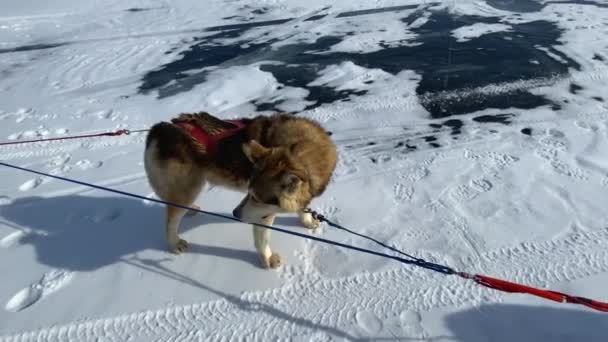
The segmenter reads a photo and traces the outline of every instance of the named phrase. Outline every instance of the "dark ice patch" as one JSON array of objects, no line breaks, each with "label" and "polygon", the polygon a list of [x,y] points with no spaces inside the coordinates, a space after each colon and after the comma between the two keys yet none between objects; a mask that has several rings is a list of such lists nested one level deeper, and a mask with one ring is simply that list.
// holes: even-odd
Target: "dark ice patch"
[{"label": "dark ice patch", "polygon": [[512,123],[511,119],[516,115],[512,114],[496,114],[494,115],[484,115],[473,118],[472,120],[476,122],[483,123],[500,123],[506,125],[508,125]]},{"label": "dark ice patch", "polygon": [[[463,89],[478,89],[488,85],[505,84],[526,80],[549,79],[558,75],[568,75],[568,68],[581,69],[578,64],[554,47],[562,44],[559,40],[562,31],[553,23],[546,21],[536,21],[512,25],[512,32],[494,32],[459,43],[450,33],[455,29],[478,22],[491,23],[501,23],[500,17],[455,16],[445,11],[433,11],[425,25],[410,29],[418,36],[412,42],[420,45],[386,46],[381,50],[365,53],[333,52],[329,48],[345,39],[344,35],[323,36],[312,42],[300,42],[273,48],[276,39],[258,39],[254,42],[241,38],[249,29],[285,23],[291,19],[220,26],[213,28],[224,30],[215,34],[196,38],[196,42],[180,54],[180,58],[146,74],[138,91],[145,94],[156,89],[160,98],[191,90],[195,85],[205,82],[207,74],[213,69],[232,66],[259,63],[260,70],[271,73],[281,84],[306,89],[309,93],[305,99],[307,110],[338,101],[348,101],[354,97],[364,95],[368,91],[359,89],[337,90],[328,86],[309,86],[310,82],[317,79],[324,68],[348,61],[365,68],[382,70],[395,75],[405,70],[412,70],[422,76],[416,91],[424,108],[435,118],[474,112],[489,108],[518,108],[527,109],[554,104],[543,96],[530,93],[527,89],[515,89],[488,93],[462,92]],[[538,49],[540,45],[566,62],[558,62],[547,53]],[[271,108],[264,99],[259,99],[255,102],[263,108]],[[527,63],[532,59],[537,60],[543,67]],[[343,16],[355,16],[369,13],[347,13]]]},{"label": "dark ice patch", "polygon": [[569,88],[569,92],[576,95],[580,90],[583,90],[583,87],[573,82],[573,83],[570,84]]},{"label": "dark ice patch", "polygon": [[536,0],[486,0],[487,4],[497,9],[502,10],[516,12],[538,12],[544,8],[544,4]]}]

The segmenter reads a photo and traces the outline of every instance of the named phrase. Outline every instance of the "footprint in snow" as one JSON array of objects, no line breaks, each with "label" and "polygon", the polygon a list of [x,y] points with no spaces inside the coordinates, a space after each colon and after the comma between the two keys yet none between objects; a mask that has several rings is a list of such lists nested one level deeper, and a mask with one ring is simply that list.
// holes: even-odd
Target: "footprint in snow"
[{"label": "footprint in snow", "polygon": [[102,166],[103,164],[104,163],[100,161],[96,162],[93,162],[87,159],[85,159],[77,162],[76,165],[77,166],[82,170],[86,170],[94,168],[98,168]]},{"label": "footprint in snow", "polygon": [[7,138],[9,140],[17,140],[21,138],[22,137],[22,133],[20,132],[16,133],[14,133],[9,135]]},{"label": "footprint in snow", "polygon": [[11,312],[18,312],[34,304],[54,292],[66,286],[71,281],[73,274],[72,272],[61,270],[51,270],[53,271],[46,272],[40,280],[22,289],[12,296],[6,304],[5,309]]},{"label": "footprint in snow", "polygon": [[31,179],[25,182],[21,185],[19,186],[19,190],[22,191],[28,191],[33,189],[37,187],[42,184],[43,180],[41,177],[36,177],[38,178]]},{"label": "footprint in snow", "polygon": [[397,183],[394,187],[393,189],[395,202],[400,203],[404,201],[412,201],[414,195],[414,191],[415,191],[413,187],[402,183]]},{"label": "footprint in snow", "polygon": [[421,317],[419,313],[415,311],[407,310],[400,314],[399,320],[403,330],[408,333],[409,336],[423,336],[425,331],[421,323]]},{"label": "footprint in snow", "polygon": [[430,171],[425,167],[412,167],[404,172],[398,177],[404,179],[411,182],[416,182],[426,177],[430,174]]},{"label": "footprint in snow", "polygon": [[366,310],[356,313],[356,320],[359,326],[365,331],[369,333],[377,333],[381,331],[383,327],[382,321],[373,312]]},{"label": "footprint in snow", "polygon": [[71,155],[69,154],[63,154],[54,158],[50,161],[49,166],[63,166],[67,164],[71,159]]}]

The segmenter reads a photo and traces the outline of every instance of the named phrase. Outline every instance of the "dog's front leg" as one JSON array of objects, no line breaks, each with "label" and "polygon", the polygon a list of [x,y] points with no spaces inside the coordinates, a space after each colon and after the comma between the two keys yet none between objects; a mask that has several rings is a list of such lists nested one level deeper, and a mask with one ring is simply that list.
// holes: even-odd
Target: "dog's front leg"
[{"label": "dog's front leg", "polygon": [[321,223],[319,219],[315,218],[313,214],[309,211],[305,210],[302,210],[298,212],[298,215],[301,223],[307,228],[313,230],[319,228],[320,224]]},{"label": "dog's front leg", "polygon": [[[254,225],[253,227],[254,231],[254,241],[255,247],[264,268],[269,268],[274,269],[280,267],[282,264],[282,259],[280,255],[276,253],[273,253],[269,245],[270,235],[270,230],[266,228]],[[270,215],[263,218],[260,223],[267,225],[272,225],[274,221],[275,215]]]}]

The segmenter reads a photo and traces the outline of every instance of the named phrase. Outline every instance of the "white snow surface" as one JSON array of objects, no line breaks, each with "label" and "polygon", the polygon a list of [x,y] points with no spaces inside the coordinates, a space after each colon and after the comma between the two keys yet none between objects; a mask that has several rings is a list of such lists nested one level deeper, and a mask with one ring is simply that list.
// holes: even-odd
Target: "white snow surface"
[{"label": "white snow surface", "polygon": [[[472,116],[501,114],[506,110],[490,108],[457,117],[465,122],[458,140],[449,139],[449,130],[433,131],[429,124],[444,121],[431,119],[415,90],[423,77],[412,69],[393,74],[345,60],[319,69],[319,76],[310,85],[345,90],[367,90],[365,94],[298,113],[320,121],[331,132],[341,154],[333,180],[324,195],[313,202],[313,208],[345,226],[387,242],[417,256],[464,270],[608,302],[608,104],[596,98],[608,99],[608,8],[586,3],[550,1],[538,11],[515,14],[495,5],[501,0],[426,1],[266,0],[262,1],[64,0],[51,2],[32,0],[0,3],[0,142],[91,133],[120,129],[142,129],[182,112],[205,110],[224,118],[255,115],[254,100],[285,100],[279,109],[301,111],[309,104],[306,89],[284,85],[258,65],[265,57],[241,56],[251,63],[227,63],[210,71],[204,82],[169,97],[138,93],[143,75],[180,57],[193,38],[209,34],[204,27],[291,18],[289,22],[247,31],[253,41],[265,33],[277,39],[274,50],[291,42],[315,42],[316,32],[324,35],[353,33],[329,51],[357,53],[380,51],[380,43],[416,46],[412,28],[426,23],[429,8],[445,9],[453,15],[505,18],[499,25],[475,23],[451,34],[463,41],[506,30],[513,24],[552,19],[563,31],[557,51],[581,64],[567,75],[439,93],[437,98],[471,97],[523,89],[561,103],[561,110],[506,108],[518,118],[511,124],[472,122]],[[164,209],[159,205],[6,168],[0,169],[0,341],[354,341],[608,341],[608,316],[582,307],[489,290],[462,279],[276,232],[272,234],[271,247],[282,255],[286,264],[276,272],[259,268],[250,226],[201,215],[184,219],[180,235],[192,244],[188,253],[177,256],[167,251],[164,236]],[[0,146],[0,161],[151,197],[142,164],[145,132],[126,136]],[[205,210],[229,214],[242,195],[217,187],[206,189],[197,202]],[[434,133],[441,136],[439,148],[422,147],[403,155],[394,147],[405,138],[418,139]],[[318,236],[366,248],[381,249],[371,243],[324,226]],[[295,216],[277,218],[276,225],[304,233]],[[406,6],[356,19],[339,13]],[[403,23],[395,11],[404,15],[420,13],[414,22]],[[576,93],[568,91],[572,81],[583,88]],[[41,45],[65,44],[48,48],[16,49]],[[328,15],[321,21],[305,20],[313,15]],[[531,136],[519,132],[533,126]]]},{"label": "white snow surface", "polygon": [[487,34],[496,32],[507,31],[510,29],[510,25],[500,24],[492,24],[476,23],[472,25],[459,28],[452,31],[453,36],[460,42],[464,42],[472,38],[476,38]]}]

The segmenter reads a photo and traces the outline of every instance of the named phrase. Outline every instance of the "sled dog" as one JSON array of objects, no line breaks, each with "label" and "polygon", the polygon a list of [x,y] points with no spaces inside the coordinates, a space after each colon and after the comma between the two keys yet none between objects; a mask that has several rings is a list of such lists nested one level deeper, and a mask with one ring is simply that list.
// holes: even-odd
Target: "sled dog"
[{"label": "sled dog", "polygon": [[[205,112],[180,114],[169,122],[156,123],[150,130],[146,140],[144,163],[148,180],[155,194],[162,200],[198,209],[194,203],[205,185],[208,184],[240,190],[246,195],[233,211],[234,216],[250,223],[272,224],[277,213],[297,213],[303,226],[310,229],[318,228],[320,222],[305,210],[313,199],[323,194],[333,174],[337,160],[337,150],[328,133],[315,121],[285,113],[232,120],[222,120]],[[192,214],[179,207],[167,206],[165,227],[167,240],[170,250],[178,254],[187,251],[188,243],[179,237],[178,228],[184,215]],[[276,268],[282,265],[281,256],[270,247],[270,230],[254,225],[253,229],[254,245],[264,268]]]}]

